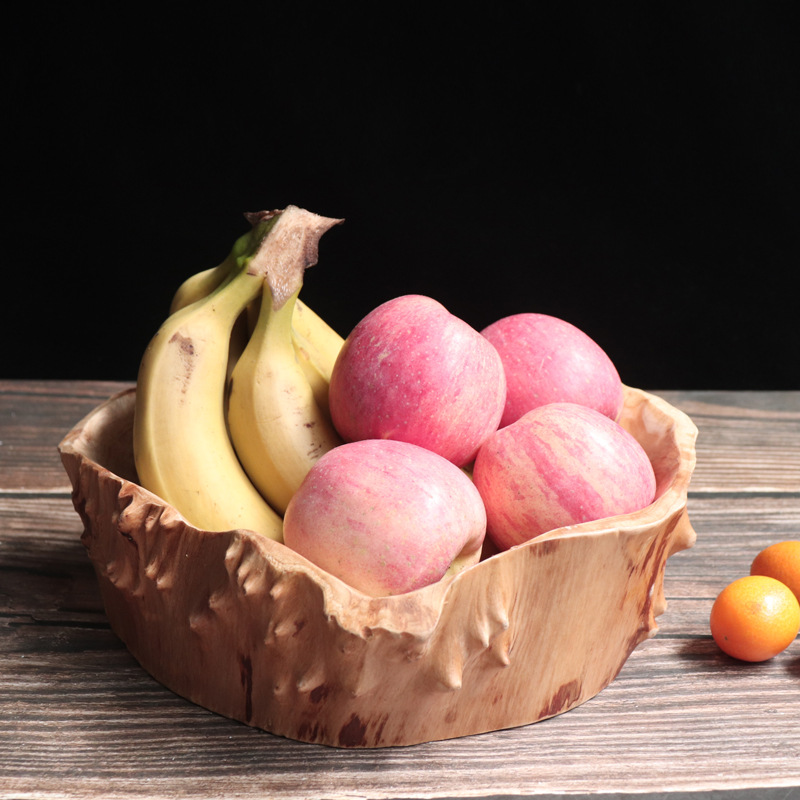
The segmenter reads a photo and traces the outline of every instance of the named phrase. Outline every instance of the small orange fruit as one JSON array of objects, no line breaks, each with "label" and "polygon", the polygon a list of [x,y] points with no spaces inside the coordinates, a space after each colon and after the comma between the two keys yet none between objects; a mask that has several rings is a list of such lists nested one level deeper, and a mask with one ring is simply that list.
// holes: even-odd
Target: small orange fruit
[{"label": "small orange fruit", "polygon": [[727,654],[739,660],[758,662],[768,660],[786,649],[800,631],[800,603],[788,587],[773,577],[751,575],[737,579],[724,588],[717,597],[711,609],[710,622],[711,633],[718,646]]},{"label": "small orange fruit", "polygon": [[794,540],[789,540],[776,543],[762,550],[751,563],[750,575],[762,575],[771,577],[780,581],[790,588],[800,602],[800,541]]}]

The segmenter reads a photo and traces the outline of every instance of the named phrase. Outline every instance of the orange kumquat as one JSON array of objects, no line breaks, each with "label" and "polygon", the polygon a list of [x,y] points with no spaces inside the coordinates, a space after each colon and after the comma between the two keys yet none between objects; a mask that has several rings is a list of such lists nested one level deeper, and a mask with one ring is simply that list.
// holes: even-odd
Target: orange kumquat
[{"label": "orange kumquat", "polygon": [[721,591],[711,609],[710,622],[711,634],[721,650],[730,656],[743,661],[756,662],[768,660],[786,649],[800,631],[800,604],[790,589],[784,584],[772,577],[748,575],[732,582]]},{"label": "orange kumquat", "polygon": [[800,601],[800,541],[794,540],[789,540],[773,544],[761,551],[752,562],[750,574],[768,576],[779,580],[791,589],[796,598]]}]

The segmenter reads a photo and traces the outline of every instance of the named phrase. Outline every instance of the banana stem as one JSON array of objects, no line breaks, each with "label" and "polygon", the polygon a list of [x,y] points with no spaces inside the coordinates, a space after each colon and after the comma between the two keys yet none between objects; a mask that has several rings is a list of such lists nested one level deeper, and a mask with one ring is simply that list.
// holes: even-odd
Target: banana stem
[{"label": "banana stem", "polygon": [[319,240],[326,231],[343,220],[323,217],[294,206],[288,206],[277,219],[264,216],[267,212],[247,216],[256,229],[266,221],[270,226],[269,236],[262,239],[262,245],[250,262],[248,270],[264,275],[265,286],[259,301],[250,304],[253,314],[253,337],[262,340],[264,347],[285,349],[286,354],[293,351],[292,321],[299,294],[303,284],[305,269],[317,263]]},{"label": "banana stem", "polygon": [[323,217],[295,206],[288,206],[275,219],[268,236],[262,240],[262,245],[251,259],[247,270],[253,274],[262,274],[265,278],[270,292],[273,308],[278,309],[302,288],[305,269],[317,263],[319,240],[326,231],[344,220]]},{"label": "banana stem", "polygon": [[[252,230],[238,239],[226,261],[215,269],[220,270],[217,284],[202,300],[213,307],[219,318],[229,320],[231,328],[242,311],[251,303],[260,296],[266,277],[262,269],[251,269],[252,262],[257,259],[278,219],[278,212],[260,212],[264,216],[254,223]],[[189,306],[184,306],[175,313],[185,313]]]}]

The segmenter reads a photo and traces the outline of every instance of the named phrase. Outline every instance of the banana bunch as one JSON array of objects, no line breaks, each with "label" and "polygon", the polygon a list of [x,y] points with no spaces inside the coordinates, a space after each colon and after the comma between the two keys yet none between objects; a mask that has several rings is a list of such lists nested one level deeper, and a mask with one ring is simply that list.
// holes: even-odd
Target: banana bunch
[{"label": "banana bunch", "polygon": [[324,452],[341,443],[330,421],[326,397],[330,374],[344,339],[298,298],[306,268],[316,263],[319,238],[338,222],[289,205],[286,209],[247,215],[252,229],[236,241],[228,257],[218,266],[192,275],[175,292],[168,317],[147,346],[138,372],[134,421],[134,458],[141,485],[174,507],[194,526],[207,530],[249,529],[282,541],[283,511],[310,467]]}]

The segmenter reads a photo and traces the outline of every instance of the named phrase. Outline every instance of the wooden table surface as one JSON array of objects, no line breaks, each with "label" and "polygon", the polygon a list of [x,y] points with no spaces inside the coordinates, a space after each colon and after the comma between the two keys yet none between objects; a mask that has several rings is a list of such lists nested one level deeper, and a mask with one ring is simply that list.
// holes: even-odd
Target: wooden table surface
[{"label": "wooden table surface", "polygon": [[86,412],[126,384],[104,382],[0,381],[0,798],[395,798],[636,796],[658,798],[800,798],[800,638],[776,659],[760,664],[739,663],[720,653],[709,634],[708,619],[713,599],[725,584],[747,573],[754,554],[771,542],[800,537],[800,392],[655,392],[689,414],[699,427],[698,461],[689,496],[689,515],[697,534],[696,546],[669,559],[664,588],[670,606],[659,619],[660,632],[636,649],[615,681],[595,698],[566,714],[521,728],[405,748],[349,751],[292,742],[218,716],[175,696],[143,671],[112,632],[104,614],[92,570],[79,539],[82,529],[55,446]]}]

